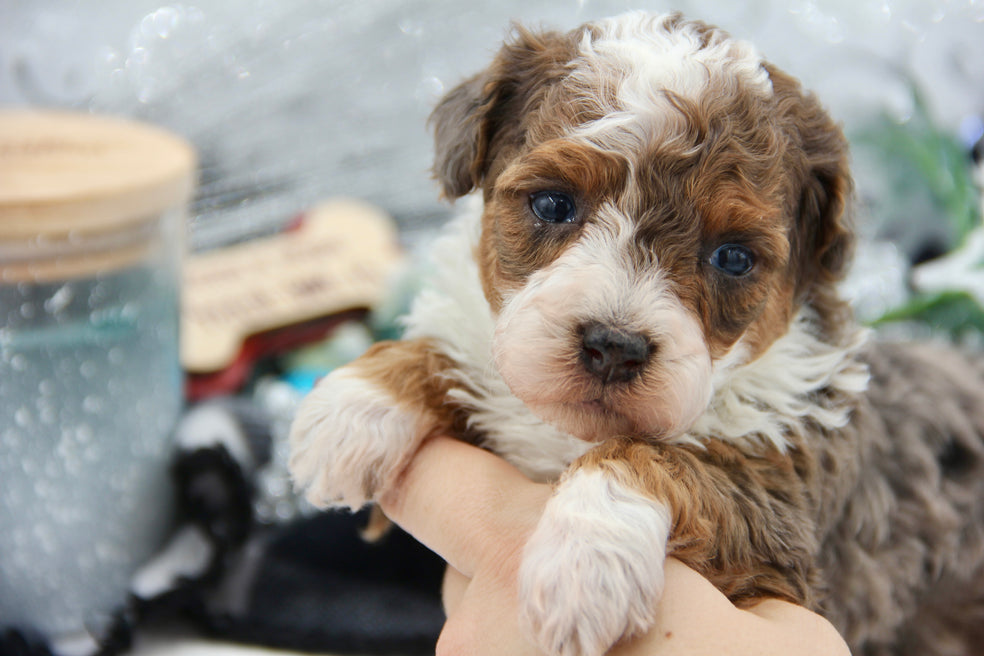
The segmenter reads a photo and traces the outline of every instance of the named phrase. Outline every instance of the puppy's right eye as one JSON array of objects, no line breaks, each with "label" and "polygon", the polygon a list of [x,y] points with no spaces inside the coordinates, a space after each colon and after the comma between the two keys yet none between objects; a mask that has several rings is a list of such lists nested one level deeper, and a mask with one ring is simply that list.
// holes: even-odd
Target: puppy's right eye
[{"label": "puppy's right eye", "polygon": [[575,220],[576,212],[576,206],[572,197],[568,194],[557,191],[542,191],[531,194],[530,202],[533,213],[541,220],[548,223],[571,223]]}]

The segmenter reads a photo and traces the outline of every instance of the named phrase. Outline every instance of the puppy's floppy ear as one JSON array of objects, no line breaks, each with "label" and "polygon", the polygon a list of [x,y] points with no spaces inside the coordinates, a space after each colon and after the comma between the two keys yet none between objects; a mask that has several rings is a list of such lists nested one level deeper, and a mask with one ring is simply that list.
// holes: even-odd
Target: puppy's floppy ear
[{"label": "puppy's floppy ear", "polygon": [[[843,278],[850,264],[854,246],[854,235],[850,212],[850,198],[853,192],[853,184],[849,169],[846,144],[836,146],[834,151],[825,151],[823,158],[814,163],[811,174],[804,187],[800,205],[800,221],[805,224],[808,234],[811,238],[813,272],[824,282],[835,282]],[[837,130],[838,141],[844,140]]]},{"label": "puppy's floppy ear", "polygon": [[435,146],[435,160],[433,169],[435,176],[442,186],[443,194],[452,200],[466,194],[479,184],[482,174],[480,169],[484,158],[482,137],[485,108],[485,88],[488,74],[482,73],[467,80],[455,88],[442,99],[431,115],[429,121],[434,130]]},{"label": "puppy's floppy ear", "polygon": [[792,139],[798,143],[798,161],[789,163],[790,168],[798,170],[800,184],[795,204],[791,209],[795,217],[790,240],[794,245],[794,265],[797,269],[798,296],[802,296],[818,285],[829,286],[844,277],[853,255],[854,235],[850,212],[850,199],[853,193],[853,185],[849,165],[848,143],[841,129],[831,118],[813,94],[803,92],[797,80],[771,67],[769,72]]},{"label": "puppy's floppy ear", "polygon": [[435,160],[433,171],[446,197],[453,199],[464,195],[481,185],[498,150],[507,144],[522,144],[525,132],[523,115],[536,108],[549,87],[566,73],[565,65],[577,54],[573,34],[565,35],[553,32],[534,33],[515,24],[513,38],[503,46],[487,70],[465,81],[451,91],[438,103],[429,120],[435,135]]},{"label": "puppy's floppy ear", "polygon": [[850,201],[853,191],[853,184],[849,169],[847,143],[840,129],[827,118],[825,124],[815,126],[820,130],[807,139],[808,162],[811,168],[801,194],[798,221],[804,241],[802,263],[796,279],[796,297],[799,302],[808,301],[817,312],[821,329],[832,341],[846,335],[842,331],[852,322],[850,305],[842,301],[836,285],[846,274],[852,259],[855,241],[850,211]]}]

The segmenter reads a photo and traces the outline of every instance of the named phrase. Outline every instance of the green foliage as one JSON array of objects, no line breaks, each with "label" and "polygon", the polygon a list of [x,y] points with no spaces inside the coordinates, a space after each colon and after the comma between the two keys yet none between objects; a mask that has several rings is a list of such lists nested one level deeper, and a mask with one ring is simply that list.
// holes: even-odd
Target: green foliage
[{"label": "green foliage", "polygon": [[948,291],[942,293],[927,295],[918,295],[907,303],[886,313],[874,321],[872,325],[878,327],[892,323],[905,321],[922,323],[935,331],[946,334],[957,341],[972,331],[984,334],[984,310],[969,293],[962,291]]},{"label": "green foliage", "polygon": [[[886,116],[851,135],[852,142],[865,147],[876,153],[899,198],[929,197],[937,220],[945,221],[951,242],[947,246],[951,251],[963,245],[971,231],[981,226],[980,192],[974,183],[972,166],[967,153],[956,137],[935,124],[930,115],[926,102],[917,88],[912,86],[913,114],[908,121],[901,123]],[[926,292],[916,291],[905,305],[892,309],[871,323],[876,327],[898,322],[916,322],[957,340],[971,332],[984,333],[984,310],[971,294],[960,289]],[[892,210],[905,212],[907,208],[903,206]]]},{"label": "green foliage", "polygon": [[868,146],[880,154],[887,172],[896,179],[896,186],[923,185],[928,191],[942,215],[950,224],[955,240],[951,247],[957,247],[962,244],[967,234],[981,223],[979,193],[974,183],[968,155],[955,136],[943,130],[933,122],[925,101],[917,88],[912,87],[913,113],[910,119],[902,124],[885,115],[877,122],[853,133],[851,137],[853,142]]}]

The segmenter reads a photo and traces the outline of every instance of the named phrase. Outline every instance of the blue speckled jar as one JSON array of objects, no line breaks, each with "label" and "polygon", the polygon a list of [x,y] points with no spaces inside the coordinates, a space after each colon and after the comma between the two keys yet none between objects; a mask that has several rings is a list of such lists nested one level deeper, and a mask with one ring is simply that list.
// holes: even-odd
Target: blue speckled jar
[{"label": "blue speckled jar", "polygon": [[167,472],[171,433],[182,405],[182,384],[178,346],[179,274],[185,206],[193,187],[194,155],[183,141],[149,126],[93,116],[50,113],[0,112],[0,521],[0,627],[29,627],[57,643],[77,641],[125,602],[130,576],[162,543],[169,529],[172,493]]}]

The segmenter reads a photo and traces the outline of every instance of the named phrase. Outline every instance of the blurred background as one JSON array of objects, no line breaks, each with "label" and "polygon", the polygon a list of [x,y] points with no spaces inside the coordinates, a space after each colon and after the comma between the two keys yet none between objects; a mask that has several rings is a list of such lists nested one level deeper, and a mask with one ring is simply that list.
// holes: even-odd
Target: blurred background
[{"label": "blurred background", "polygon": [[[591,19],[635,8],[663,11],[673,9],[715,23],[756,44],[766,57],[797,76],[818,93],[859,144],[899,126],[925,132],[928,123],[967,148],[980,136],[984,97],[984,3],[973,0],[683,0],[503,0],[491,4],[451,0],[213,0],[167,4],[158,0],[0,0],[0,105],[54,106],[130,116],[159,124],[191,140],[201,156],[200,191],[192,209],[192,246],[204,249],[271,230],[315,201],[338,194],[361,196],[392,213],[407,232],[429,227],[446,215],[428,173],[432,150],[424,122],[436,100],[463,78],[484,66],[513,21],[566,29]],[[910,215],[928,211],[933,199],[890,200],[892,183],[858,146],[860,188],[880,219],[900,209]]]},{"label": "blurred background", "polygon": [[[199,153],[198,189],[189,211],[188,244],[200,253],[278,233],[298,215],[328,199],[341,196],[364,199],[393,217],[403,244],[414,247],[435,232],[454,209],[441,202],[429,171],[433,151],[425,120],[438,99],[460,81],[486,65],[513,21],[565,30],[590,20],[632,9],[680,10],[753,42],[767,58],[815,90],[851,140],[858,194],[859,257],[845,288],[862,320],[885,329],[979,343],[984,324],[984,234],[981,229],[981,141],[984,125],[984,0],[947,0],[507,0],[483,4],[453,0],[206,0],[166,3],[161,0],[0,0],[0,107],[58,108],[128,117],[155,124],[187,139]],[[275,452],[272,461],[280,468],[260,492],[282,499],[290,489]],[[280,407],[273,452],[293,409],[293,396]],[[344,352],[343,360],[381,334],[378,330]],[[280,399],[266,388],[266,407]]]}]

